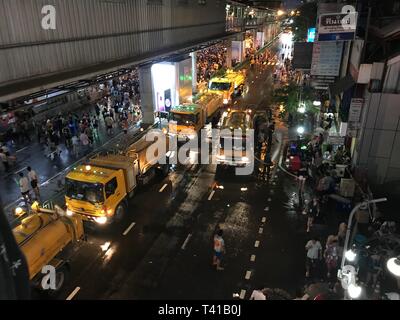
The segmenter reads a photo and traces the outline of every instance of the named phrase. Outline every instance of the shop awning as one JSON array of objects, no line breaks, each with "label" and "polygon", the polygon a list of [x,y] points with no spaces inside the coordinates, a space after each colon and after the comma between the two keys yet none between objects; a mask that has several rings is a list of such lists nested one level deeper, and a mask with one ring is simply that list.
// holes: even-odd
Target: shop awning
[{"label": "shop awning", "polygon": [[331,96],[334,96],[339,94],[351,88],[355,83],[355,82],[351,75],[348,75],[343,78],[339,79],[338,81],[334,83],[329,85],[329,92]]}]

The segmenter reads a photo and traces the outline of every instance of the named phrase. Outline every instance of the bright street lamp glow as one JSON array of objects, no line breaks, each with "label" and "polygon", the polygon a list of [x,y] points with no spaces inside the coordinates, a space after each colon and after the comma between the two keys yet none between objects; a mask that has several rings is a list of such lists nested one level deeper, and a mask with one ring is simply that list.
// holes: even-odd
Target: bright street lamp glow
[{"label": "bright street lamp glow", "polygon": [[297,130],[298,135],[299,134],[303,134],[305,131],[304,127],[298,127]]},{"label": "bright street lamp glow", "polygon": [[349,296],[353,299],[360,297],[362,290],[362,288],[361,287],[354,284],[350,284],[348,287],[348,292]]},{"label": "bright street lamp glow", "polygon": [[298,108],[298,112],[303,114],[307,111],[306,110],[305,106],[302,106]]},{"label": "bright street lamp glow", "polygon": [[294,20],[292,19],[290,19],[289,23],[292,24],[293,24]]},{"label": "bright street lamp glow", "polygon": [[348,250],[345,254],[346,259],[351,262],[355,261],[356,255],[356,253],[352,250]]},{"label": "bright street lamp glow", "polygon": [[313,105],[319,107],[317,106],[321,106],[321,102],[319,101],[315,101],[314,100]]},{"label": "bright street lamp glow", "polygon": [[387,267],[389,271],[393,274],[398,277],[400,277],[400,259],[398,258],[392,258],[387,261]]},{"label": "bright street lamp glow", "polygon": [[282,10],[278,10],[277,13],[278,16],[281,16],[282,15],[286,13]]}]

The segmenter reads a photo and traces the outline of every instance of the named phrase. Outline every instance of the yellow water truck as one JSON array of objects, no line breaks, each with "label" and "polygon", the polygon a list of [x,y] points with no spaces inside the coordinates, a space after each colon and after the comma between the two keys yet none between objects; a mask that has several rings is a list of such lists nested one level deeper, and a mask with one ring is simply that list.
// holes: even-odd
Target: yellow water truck
[{"label": "yellow water truck", "polygon": [[[82,219],[78,216],[68,217],[64,210],[56,206],[55,210],[51,210],[40,208],[36,202],[32,207],[32,213],[22,220],[20,224],[12,230],[17,243],[25,256],[27,261],[30,279],[33,287],[43,290],[48,290],[49,293],[58,292],[62,287],[65,281],[70,267],[69,260],[72,254],[73,248],[84,240],[84,229]],[[45,266],[55,267],[55,288],[44,288],[42,284],[42,277],[47,274]]]},{"label": "yellow water truck", "polygon": [[240,96],[244,91],[245,80],[245,76],[243,72],[236,72],[229,69],[224,76],[220,77],[216,77],[212,78],[209,82],[208,92],[218,94],[222,96],[223,100],[223,104],[226,105],[231,104],[234,97],[236,96]]},{"label": "yellow water truck", "polygon": [[[148,184],[157,173],[161,173],[164,176],[168,175],[169,167],[166,154],[155,148],[157,152],[148,154],[147,150],[157,143],[158,138],[153,141],[147,141],[146,136],[143,137],[129,146],[121,152],[117,153],[98,154],[90,159],[87,164],[78,166],[74,168],[67,175],[65,181],[65,199],[67,207],[67,214],[71,216],[78,214],[82,217],[84,221],[94,222],[100,225],[107,225],[111,223],[120,221],[127,211],[128,199],[132,197],[139,186]],[[165,151],[168,152],[169,144],[169,139],[167,135],[160,130],[154,130],[165,143]]]}]

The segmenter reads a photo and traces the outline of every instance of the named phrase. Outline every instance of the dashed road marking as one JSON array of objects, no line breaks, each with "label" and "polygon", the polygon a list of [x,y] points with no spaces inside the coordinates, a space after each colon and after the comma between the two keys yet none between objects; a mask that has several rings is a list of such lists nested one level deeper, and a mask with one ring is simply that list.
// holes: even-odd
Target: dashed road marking
[{"label": "dashed road marking", "polygon": [[268,202],[271,202],[273,200],[270,198],[268,198]]},{"label": "dashed road marking", "polygon": [[159,191],[159,193],[162,193],[168,185],[169,184],[165,184]]},{"label": "dashed road marking", "polygon": [[260,241],[257,240],[255,243],[255,247],[258,248],[260,244]]},{"label": "dashed road marking", "polygon": [[14,172],[15,175],[25,170],[27,167],[23,167],[23,168],[19,170]]},{"label": "dashed road marking", "polygon": [[251,271],[247,271],[245,277],[246,280],[249,280],[251,277],[252,272]]},{"label": "dashed road marking", "polygon": [[259,228],[259,234],[262,234],[263,232],[263,228]]},{"label": "dashed road marking", "polygon": [[266,221],[266,217],[263,217],[261,221],[263,222],[261,223],[265,223]]},{"label": "dashed road marking", "polygon": [[263,210],[265,211],[269,211],[269,207],[267,207]]},{"label": "dashed road marking", "polygon": [[15,153],[19,153],[29,148],[29,146],[25,147],[21,149],[16,151]]},{"label": "dashed road marking", "polygon": [[242,299],[244,299],[246,294],[246,290],[243,290],[242,288],[240,295],[240,299],[244,300]]},{"label": "dashed road marking", "polygon": [[256,255],[251,255],[250,260],[251,262],[255,262],[256,259]]},{"label": "dashed road marking", "polygon": [[65,299],[69,301],[73,299],[80,290],[81,289],[80,287],[76,287],[74,290],[74,291]]},{"label": "dashed road marking", "polygon": [[213,190],[210,195],[209,194],[208,201],[210,201],[211,200],[215,193],[215,190]]},{"label": "dashed road marking", "polygon": [[131,225],[123,232],[123,236],[126,236],[136,224],[134,221],[132,224],[131,222]]},{"label": "dashed road marking", "polygon": [[192,234],[189,234],[183,244],[181,248],[182,250],[186,250],[185,249],[192,236]]}]

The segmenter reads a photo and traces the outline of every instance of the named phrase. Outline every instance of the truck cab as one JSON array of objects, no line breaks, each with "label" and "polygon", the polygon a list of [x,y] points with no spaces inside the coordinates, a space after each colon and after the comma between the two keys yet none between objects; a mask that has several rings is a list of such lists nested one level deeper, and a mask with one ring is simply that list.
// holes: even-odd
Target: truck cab
[{"label": "truck cab", "polygon": [[[254,155],[254,151],[252,147],[253,143],[251,140],[251,135],[249,134],[249,130],[253,129],[253,124],[251,112],[250,110],[230,110],[224,113],[221,120],[221,131],[219,148],[216,159],[218,164],[232,166],[246,166],[251,163],[251,159]],[[241,135],[239,136],[234,135],[235,130],[241,130]]]},{"label": "truck cab", "polygon": [[197,134],[201,129],[204,125],[206,120],[206,115],[203,108],[199,105],[195,104],[184,104],[172,108],[170,112],[169,131],[170,135],[177,135],[179,140],[191,140],[195,138]]},{"label": "truck cab", "polygon": [[117,170],[87,165],[77,167],[67,175],[65,183],[66,191],[67,214],[71,215],[76,214],[80,214],[85,221],[92,221],[101,224],[105,224],[109,222],[112,217],[116,214],[117,206],[127,196],[127,189],[123,171],[122,169]]}]

